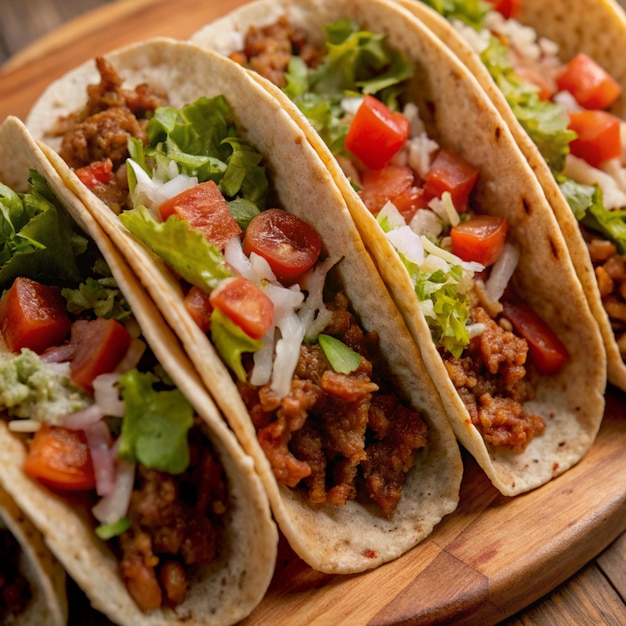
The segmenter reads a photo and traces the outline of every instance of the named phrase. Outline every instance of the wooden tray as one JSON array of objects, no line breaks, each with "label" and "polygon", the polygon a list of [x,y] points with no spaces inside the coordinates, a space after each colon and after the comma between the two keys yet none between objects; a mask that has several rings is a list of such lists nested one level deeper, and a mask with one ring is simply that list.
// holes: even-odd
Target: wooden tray
[{"label": "wooden tray", "polygon": [[[458,511],[443,521],[426,541],[396,561],[365,574],[350,576],[327,575],[313,571],[291,553],[287,545],[281,545],[275,577],[265,599],[244,624],[337,625],[429,624],[438,623],[493,624],[519,611],[571,576],[626,529],[626,411],[624,394],[609,387],[605,418],[596,442],[584,459],[569,472],[536,491],[511,499],[498,494],[472,459],[465,455],[466,468]],[[24,119],[30,106],[47,83],[92,56],[141,38],[160,35],[187,38],[203,24],[241,4],[245,0],[128,0],[107,5],[57,30],[8,62],[0,71],[0,120],[10,113]],[[106,624],[106,619],[92,613],[85,599],[74,592],[71,621],[75,624]]]}]

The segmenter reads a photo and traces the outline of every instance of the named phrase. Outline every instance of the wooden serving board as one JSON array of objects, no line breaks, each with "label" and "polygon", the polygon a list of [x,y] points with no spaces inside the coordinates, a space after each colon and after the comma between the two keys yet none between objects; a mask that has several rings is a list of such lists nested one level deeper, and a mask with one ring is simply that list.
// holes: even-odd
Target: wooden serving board
[{"label": "wooden serving board", "polygon": [[[248,626],[259,624],[322,625],[346,625],[427,624],[438,623],[493,624],[521,610],[575,573],[626,529],[626,396],[614,389],[608,388],[605,418],[596,442],[584,459],[567,473],[531,493],[511,498],[501,496],[470,457],[464,454],[466,468],[458,510],[443,521],[425,542],[400,558],[371,572],[350,576],[327,575],[312,570],[290,552],[288,545],[281,545],[275,577],[265,599],[244,623]],[[15,57],[0,70],[0,120],[11,113],[23,119],[40,92],[53,79],[95,55],[135,40],[161,35],[186,38],[205,23],[242,4],[244,0],[127,0],[107,5],[59,29]],[[92,614],[83,598],[77,597],[72,606],[72,624],[108,623],[102,617]]]}]

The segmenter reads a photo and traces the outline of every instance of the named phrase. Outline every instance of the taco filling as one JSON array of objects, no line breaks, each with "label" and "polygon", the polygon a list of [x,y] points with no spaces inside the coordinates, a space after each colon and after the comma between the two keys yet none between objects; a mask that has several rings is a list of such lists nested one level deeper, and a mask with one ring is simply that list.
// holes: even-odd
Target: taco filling
[{"label": "taco filling", "polygon": [[485,214],[471,196],[480,171],[458,154],[440,145],[429,136],[416,106],[407,100],[407,85],[415,68],[381,36],[362,29],[349,19],[326,25],[324,45],[316,46],[284,16],[274,24],[261,28],[251,27],[245,35],[243,48],[230,55],[234,61],[255,70],[284,90],[304,114],[332,152],[406,266],[434,340],[451,379],[470,414],[472,422],[488,444],[519,453],[545,429],[544,419],[523,406],[535,395],[531,377],[556,374],[570,358],[566,348],[539,316],[516,296],[510,281],[516,268],[518,253],[505,218]]},{"label": "taco filling", "polygon": [[591,258],[603,303],[622,357],[626,358],[626,212],[626,153],[623,146],[626,123],[608,111],[621,95],[621,87],[606,70],[582,52],[565,62],[560,58],[558,43],[537,35],[534,29],[517,21],[515,10],[498,11],[488,2],[476,3],[475,11],[470,12],[466,3],[427,3],[448,18],[456,30],[476,52],[505,97],[515,116],[548,164],[562,193],[578,221]]},{"label": "taco filling", "polygon": [[[280,484],[302,491],[311,502],[341,505],[350,500],[375,503],[383,516],[391,517],[399,501],[406,475],[429,438],[425,421],[390,387],[375,333],[364,333],[333,271],[341,259],[327,258],[319,233],[306,222],[277,207],[262,156],[239,133],[230,106],[224,97],[202,98],[179,109],[163,104],[164,93],[151,108],[134,104],[152,89],[145,84],[127,92],[110,64],[99,57],[100,85],[89,87],[89,101],[83,110],[58,123],[64,134],[60,154],[86,185],[116,212],[125,226],[161,257],[180,281],[188,312],[207,335],[230,370],[250,414],[260,443]],[[99,124],[106,125],[111,142],[94,141]],[[136,116],[133,123],[117,123]]]},{"label": "taco filling", "polygon": [[43,178],[32,169],[29,191],[19,194],[0,184],[0,200],[5,218],[3,260],[0,276],[4,290],[0,303],[0,330],[7,350],[0,362],[0,405],[9,429],[24,440],[27,450],[24,473],[60,495],[87,507],[92,516],[95,532],[119,557],[120,573],[131,596],[143,611],[183,603],[192,569],[217,559],[227,502],[227,488],[222,468],[200,428],[199,418],[183,394],[175,387],[142,338],[137,323],[94,243],[88,239],[61,209]]}]

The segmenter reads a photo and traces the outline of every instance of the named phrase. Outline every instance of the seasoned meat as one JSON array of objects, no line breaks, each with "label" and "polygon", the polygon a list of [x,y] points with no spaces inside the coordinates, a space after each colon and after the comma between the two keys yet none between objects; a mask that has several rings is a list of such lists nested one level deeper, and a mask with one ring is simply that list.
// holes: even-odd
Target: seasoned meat
[{"label": "seasoned meat", "polygon": [[480,307],[474,307],[470,313],[474,322],[484,324],[484,332],[471,340],[470,345],[461,358],[456,359],[449,354],[443,354],[445,366],[452,381],[468,410],[472,421],[490,445],[507,447],[514,451],[522,451],[535,436],[543,432],[545,425],[542,418],[526,411],[522,404],[533,397],[533,389],[526,380],[526,360],[528,349],[527,342],[500,326]]},{"label": "seasoned meat", "polygon": [[374,363],[381,364],[376,336],[364,333],[347,307],[346,295],[339,291],[328,306],[333,312],[332,321],[324,332],[335,336],[362,356],[359,367],[348,375],[333,371],[320,345],[302,345],[290,393],[285,398],[277,399],[268,386],[256,388],[247,383],[238,382],[238,387],[256,428],[259,441],[279,482],[304,490],[311,502],[340,505],[357,498],[366,498],[375,501],[384,515],[390,517],[399,502],[406,474],[412,467],[419,449],[426,445],[427,427],[417,412],[405,406],[383,383],[385,372],[377,371],[381,378],[373,380]]},{"label": "seasoned meat", "polygon": [[226,488],[221,468],[211,452],[199,438],[191,444],[191,463],[186,472],[178,477],[139,466],[134,490],[132,494],[128,515],[132,526],[120,536],[121,560],[121,572],[130,593],[141,608],[147,610],[161,606],[164,592],[168,604],[178,604],[184,600],[187,580],[186,568],[192,565],[209,563],[216,559],[221,515],[225,512]]},{"label": "seasoned meat", "polygon": [[300,57],[310,66],[316,66],[319,61],[319,52],[312,46],[306,43],[304,35],[288,23],[286,16],[282,16],[277,22],[262,28],[252,27],[248,30],[244,43],[244,49],[231,54],[232,59],[241,65],[248,66],[281,88],[287,84],[284,75],[287,71],[290,58],[294,54]]},{"label": "seasoned meat", "polygon": [[604,307],[607,313],[623,359],[626,358],[626,254],[620,254],[612,242],[594,237],[588,234],[586,238],[590,255],[594,268]]}]

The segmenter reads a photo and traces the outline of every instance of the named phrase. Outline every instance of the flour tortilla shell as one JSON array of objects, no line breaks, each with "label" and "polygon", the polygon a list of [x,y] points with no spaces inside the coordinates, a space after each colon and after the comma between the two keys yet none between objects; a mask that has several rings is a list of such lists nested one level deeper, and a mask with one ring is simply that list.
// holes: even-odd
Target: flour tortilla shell
[{"label": "flour tortilla shell", "polygon": [[29,479],[22,470],[26,452],[24,444],[9,431],[5,420],[0,420],[0,483],[40,531],[50,549],[89,598],[93,606],[116,623],[133,625],[221,625],[232,624],[246,617],[263,597],[273,574],[277,548],[278,535],[263,488],[255,472],[252,460],[242,451],[206,392],[176,339],[122,257],[82,205],[64,184],[19,120],[10,116],[0,127],[0,180],[16,190],[24,190],[28,170],[34,168],[45,177],[56,196],[80,225],[96,242],[132,309],[145,337],[159,361],[202,418],[203,430],[223,466],[227,479],[229,495],[221,552],[216,562],[195,571],[190,581],[187,599],[174,610],[163,609],[142,613],[131,598],[118,572],[118,560],[96,536],[88,512],[59,497]]},{"label": "flour tortilla shell", "polygon": [[486,445],[453,385],[435,347],[407,271],[317,133],[285,96],[265,80],[256,78],[297,121],[339,185],[362,236],[422,352],[423,359],[439,389],[458,438],[473,455],[494,484],[504,495],[515,495],[540,486],[576,464],[593,443],[603,415],[606,380],[606,356],[598,329],[576,274],[563,237],[542,190],[516,144],[510,130],[474,77],[427,28],[399,5],[381,0],[261,0],[246,5],[199,30],[191,39],[194,43],[226,55],[242,48],[243,38],[249,27],[268,25],[285,13],[315,41],[323,41],[322,26],[338,19],[354,19],[367,29],[387,35],[390,43],[418,65],[408,90],[409,98],[417,104],[430,136],[440,144],[460,154],[481,170],[474,197],[484,212],[505,216],[509,222],[511,235],[522,255],[513,281],[519,293],[544,318],[566,346],[572,358],[558,376],[535,379],[536,398],[525,406],[543,416],[547,424],[544,434],[535,438],[521,455]]},{"label": "flour tortilla shell", "polygon": [[38,626],[42,624],[53,626],[63,626],[67,621],[67,611],[66,578],[65,571],[46,546],[41,535],[16,505],[7,492],[0,488],[0,528],[6,528],[11,532],[21,547],[19,569],[29,582],[31,597],[23,613],[14,617],[10,623],[14,626]]},{"label": "flour tortilla shell", "polygon": [[[462,470],[460,453],[435,388],[401,318],[362,243],[334,181],[291,118],[247,72],[229,60],[188,43],[156,39],[113,52],[106,56],[130,88],[144,81],[165,89],[175,107],[204,96],[225,95],[248,139],[265,156],[281,205],[318,229],[328,256],[340,260],[339,268],[348,297],[366,329],[377,331],[393,377],[407,398],[426,420],[430,429],[429,444],[421,451],[404,487],[403,496],[391,520],[384,519],[373,506],[350,501],[344,506],[312,505],[296,491],[278,485],[260,445],[245,406],[232,381],[231,375],[207,338],[186,312],[180,287],[164,264],[130,236],[114,214],[85,188],[50,148],[45,151],[70,188],[84,201],[126,257],[181,340],[198,371],[247,452],[252,455],[268,493],[275,518],[294,551],[314,569],[334,573],[350,573],[369,569],[395,558],[426,538],[442,517],[456,509]],[[84,105],[86,85],[99,80],[94,64],[89,62],[52,85],[36,104],[27,121],[38,138],[48,142],[47,127],[59,117]]]}]

